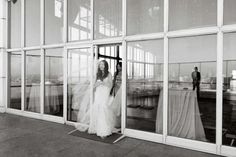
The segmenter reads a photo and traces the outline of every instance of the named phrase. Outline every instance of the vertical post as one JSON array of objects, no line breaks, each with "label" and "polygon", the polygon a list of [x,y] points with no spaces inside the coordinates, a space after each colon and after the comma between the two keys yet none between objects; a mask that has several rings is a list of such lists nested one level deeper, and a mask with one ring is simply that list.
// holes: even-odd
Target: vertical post
[{"label": "vertical post", "polygon": [[127,52],[126,45],[125,37],[126,35],[126,25],[127,7],[127,2],[126,0],[122,0],[122,33],[123,31],[122,38],[123,38],[122,45],[122,50],[119,54],[119,56],[121,52],[123,57],[122,68],[122,87],[121,85],[122,90],[122,94],[121,99],[122,99],[121,110],[121,131],[123,135],[126,127],[126,103],[127,103],[126,99],[127,93],[126,89],[127,83],[127,55],[126,50]]},{"label": "vertical post", "polygon": [[222,108],[223,90],[223,77],[222,79],[223,71],[223,34],[222,30],[223,22],[223,0],[218,0],[217,3],[217,26],[219,29],[217,35],[217,89],[216,109],[216,139],[217,151],[216,149],[217,154],[221,154],[222,136],[222,125],[223,111],[222,113],[223,106]]},{"label": "vertical post", "polygon": [[124,131],[126,127],[126,111],[127,95],[127,86],[126,88],[127,82],[127,62],[126,43],[124,40],[122,43],[122,53],[121,51],[123,57],[122,68],[122,94],[121,98],[122,98],[121,110],[122,108],[121,113],[121,131],[123,135],[124,133]]},{"label": "vertical post", "polygon": [[64,122],[68,121],[67,120],[68,114],[67,110],[68,106],[68,102],[67,98],[69,97],[67,97],[68,85],[67,87],[68,83],[68,70],[67,72],[68,68],[68,52],[67,47],[64,47],[63,60],[63,68],[64,66],[63,74],[64,78],[63,79],[63,92],[64,90],[63,95],[63,112]]},{"label": "vertical post", "polygon": [[44,46],[45,40],[44,41],[45,34],[45,30],[44,23],[45,25],[44,17],[44,13],[45,7],[44,7],[45,2],[44,0],[40,0],[40,113],[43,114],[44,110],[44,95],[45,89],[44,87],[45,79],[44,75],[45,71],[44,67],[45,59],[45,54],[44,49],[42,49],[43,44]]},{"label": "vertical post", "polygon": [[167,123],[168,125],[168,63],[169,49],[168,47],[169,43],[167,35],[168,29],[168,16],[169,4],[169,0],[164,0],[164,70],[163,75],[164,73],[163,91],[163,125],[163,143],[166,143],[166,141],[168,130]]},{"label": "vertical post", "polygon": [[6,85],[5,87],[6,81],[6,67],[7,69],[6,62],[7,57],[6,50],[6,43],[7,45],[6,38],[7,40],[6,35],[7,35],[6,32],[7,32],[6,29],[7,28],[6,26],[7,22],[6,21],[7,17],[6,13],[7,9],[7,1],[5,0],[1,0],[0,3],[0,38],[0,112],[5,112],[5,109],[7,104],[6,97],[5,92],[6,94]]},{"label": "vertical post", "polygon": [[64,124],[67,120],[67,108],[68,104],[67,97],[68,85],[67,87],[68,82],[68,78],[67,74],[68,76],[67,68],[68,70],[67,65],[68,65],[67,61],[68,55],[66,44],[68,40],[68,24],[67,26],[68,20],[68,0],[64,0],[64,4],[63,7],[64,7],[63,11],[64,9],[63,16],[64,14],[63,18],[64,22],[63,20],[63,40],[64,44],[63,55],[63,112]]}]

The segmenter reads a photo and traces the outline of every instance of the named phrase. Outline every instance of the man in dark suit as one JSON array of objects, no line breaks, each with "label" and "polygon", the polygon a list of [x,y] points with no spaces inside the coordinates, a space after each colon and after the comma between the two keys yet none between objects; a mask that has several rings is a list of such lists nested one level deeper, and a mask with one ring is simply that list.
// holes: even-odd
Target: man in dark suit
[{"label": "man in dark suit", "polygon": [[194,91],[196,87],[197,89],[197,98],[199,98],[200,85],[201,75],[199,71],[198,72],[198,67],[195,67],[193,73],[192,71],[192,75],[193,83],[192,81],[193,85],[193,89]]}]

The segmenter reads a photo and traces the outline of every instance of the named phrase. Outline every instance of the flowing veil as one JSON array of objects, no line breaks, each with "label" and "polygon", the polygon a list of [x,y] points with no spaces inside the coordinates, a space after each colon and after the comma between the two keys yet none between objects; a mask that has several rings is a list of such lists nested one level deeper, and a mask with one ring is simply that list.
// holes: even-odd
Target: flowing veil
[{"label": "flowing veil", "polygon": [[90,119],[90,83],[86,83],[88,84],[78,84],[78,85],[74,87],[73,92],[73,97],[72,101],[73,103],[72,108],[76,110],[78,110],[77,117],[77,124],[75,124],[75,126],[78,130],[82,131],[86,131],[88,128],[89,123]]}]

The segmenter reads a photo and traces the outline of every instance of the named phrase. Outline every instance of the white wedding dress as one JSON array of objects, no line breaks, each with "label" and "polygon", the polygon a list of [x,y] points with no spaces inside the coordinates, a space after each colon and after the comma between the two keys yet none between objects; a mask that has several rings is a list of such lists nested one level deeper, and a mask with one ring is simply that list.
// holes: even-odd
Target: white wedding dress
[{"label": "white wedding dress", "polygon": [[88,130],[88,133],[92,134],[96,134],[98,136],[103,137],[111,135],[115,125],[115,116],[111,106],[112,100],[113,102],[113,98],[114,97],[110,96],[110,92],[112,85],[112,77],[110,73],[109,73],[107,77],[103,80],[103,84],[96,87],[94,95],[94,102],[91,107],[90,110],[90,122]]}]

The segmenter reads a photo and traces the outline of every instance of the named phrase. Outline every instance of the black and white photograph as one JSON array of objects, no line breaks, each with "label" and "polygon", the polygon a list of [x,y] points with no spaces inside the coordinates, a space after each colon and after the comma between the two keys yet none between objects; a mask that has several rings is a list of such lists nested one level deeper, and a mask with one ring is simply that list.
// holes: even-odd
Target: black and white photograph
[{"label": "black and white photograph", "polygon": [[0,157],[191,157],[236,157],[236,0],[0,0]]}]

